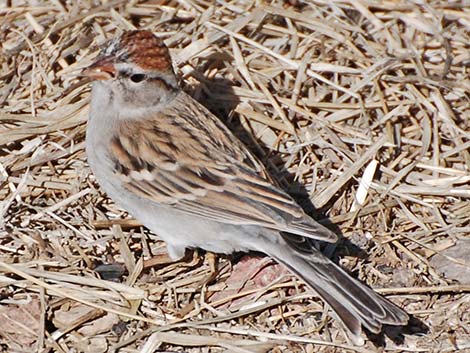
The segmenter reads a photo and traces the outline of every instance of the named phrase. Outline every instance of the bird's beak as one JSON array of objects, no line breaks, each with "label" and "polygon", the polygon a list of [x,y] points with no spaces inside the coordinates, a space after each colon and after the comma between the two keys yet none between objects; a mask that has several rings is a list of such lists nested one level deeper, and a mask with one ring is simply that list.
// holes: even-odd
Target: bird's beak
[{"label": "bird's beak", "polygon": [[94,80],[106,80],[114,78],[116,75],[116,69],[113,62],[113,58],[107,57],[101,57],[96,61],[88,67],[83,70],[82,74]]}]

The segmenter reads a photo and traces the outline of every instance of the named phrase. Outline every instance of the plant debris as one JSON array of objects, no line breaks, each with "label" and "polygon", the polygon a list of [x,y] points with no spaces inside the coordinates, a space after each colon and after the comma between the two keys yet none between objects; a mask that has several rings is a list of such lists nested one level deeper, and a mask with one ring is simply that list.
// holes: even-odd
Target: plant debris
[{"label": "plant debris", "polygon": [[[389,351],[452,352],[470,350],[470,288],[467,282],[449,282],[430,259],[450,246],[470,238],[470,8],[464,2],[352,1],[204,1],[200,0],[43,2],[16,0],[0,4],[1,21],[0,90],[0,313],[4,323],[0,337],[0,351],[155,352],[353,352]],[[365,346],[357,347],[348,342],[339,323],[332,318],[323,302],[297,278],[280,271],[277,277],[268,272],[268,280],[258,280],[255,273],[242,281],[234,272],[237,268],[237,258],[219,258],[215,274],[208,258],[199,251],[176,263],[167,260],[165,244],[116,206],[99,188],[86,162],[84,146],[90,84],[79,72],[93,61],[103,43],[126,29],[148,29],[164,39],[170,50],[184,89],[219,116],[264,162],[278,182],[314,217],[342,235],[343,241],[323,249],[357,277],[405,309],[414,318],[406,329],[392,328],[382,337],[364,336]],[[469,254],[458,264],[469,267]]]}]

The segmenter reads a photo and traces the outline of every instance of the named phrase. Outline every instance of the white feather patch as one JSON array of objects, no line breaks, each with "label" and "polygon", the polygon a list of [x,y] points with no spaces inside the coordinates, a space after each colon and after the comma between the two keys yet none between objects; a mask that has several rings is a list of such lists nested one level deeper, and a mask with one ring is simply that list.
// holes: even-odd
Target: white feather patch
[{"label": "white feather patch", "polygon": [[130,172],[129,176],[133,179],[139,181],[144,181],[142,180],[149,181],[153,181],[154,179],[154,177],[152,173],[145,169],[144,170],[136,171],[134,170]]}]

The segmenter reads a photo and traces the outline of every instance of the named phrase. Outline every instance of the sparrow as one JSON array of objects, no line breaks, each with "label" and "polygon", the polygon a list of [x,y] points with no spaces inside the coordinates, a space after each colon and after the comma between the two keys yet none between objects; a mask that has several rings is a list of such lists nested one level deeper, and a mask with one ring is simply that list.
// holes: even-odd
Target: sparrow
[{"label": "sparrow", "polygon": [[331,308],[353,337],[359,337],[363,327],[374,333],[379,333],[384,325],[406,325],[410,318],[402,309],[353,278],[344,270],[321,253],[314,244],[318,242],[336,242],[337,235],[308,216],[291,196],[274,183],[261,162],[249,150],[215,115],[182,90],[173,69],[169,51],[161,39],[146,30],[125,31],[108,43],[94,63],[82,72],[93,80],[89,116],[86,135],[86,151],[89,164],[99,184],[114,201],[166,242],[169,255],[174,261],[184,257],[186,249],[201,248],[207,251],[226,254],[255,251],[264,253],[285,266],[293,273],[305,281]]}]

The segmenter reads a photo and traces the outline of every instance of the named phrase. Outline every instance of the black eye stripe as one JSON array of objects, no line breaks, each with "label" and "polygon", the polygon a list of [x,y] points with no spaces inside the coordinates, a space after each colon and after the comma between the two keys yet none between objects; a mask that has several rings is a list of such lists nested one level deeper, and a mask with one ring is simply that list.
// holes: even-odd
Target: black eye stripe
[{"label": "black eye stripe", "polygon": [[172,85],[167,81],[165,79],[158,77],[149,77],[148,79],[149,81],[153,81],[158,82],[166,87],[168,90],[173,91],[177,90],[177,88]]},{"label": "black eye stripe", "polygon": [[126,79],[130,80],[135,83],[144,82],[142,81],[152,82],[150,81],[158,82],[163,85],[168,89],[172,91],[178,90],[177,89],[177,87],[173,86],[173,85],[163,78],[158,76],[148,74],[140,73],[136,73],[129,71],[120,71],[119,75],[121,79]]},{"label": "black eye stripe", "polygon": [[136,73],[129,71],[121,71],[120,70],[119,75],[121,78],[129,79],[134,82],[140,82],[148,78],[148,77],[146,74],[142,73]]},{"label": "black eye stripe", "polygon": [[138,73],[137,74],[133,74],[129,76],[129,78],[132,82],[137,83],[141,82],[147,79],[147,75]]}]

